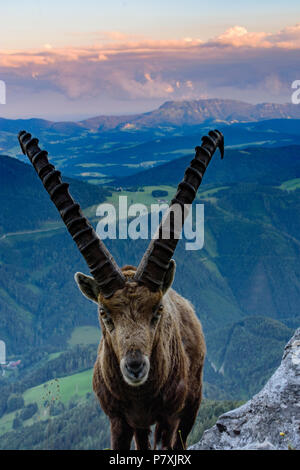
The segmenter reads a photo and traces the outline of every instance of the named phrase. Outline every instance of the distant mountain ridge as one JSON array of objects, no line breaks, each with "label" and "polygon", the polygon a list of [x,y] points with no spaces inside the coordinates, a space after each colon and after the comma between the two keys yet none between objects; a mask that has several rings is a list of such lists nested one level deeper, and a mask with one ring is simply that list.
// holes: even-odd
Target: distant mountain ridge
[{"label": "distant mountain ridge", "polygon": [[296,119],[300,118],[300,106],[288,103],[284,104],[266,103],[262,103],[254,105],[240,101],[217,99],[208,99],[204,100],[182,101],[167,101],[156,110],[147,113],[131,116],[100,116],[82,121],[80,123],[85,127],[96,129],[111,129],[122,125],[133,128],[152,127],[156,127],[161,125],[188,126],[200,124],[206,121],[219,121],[231,123],[238,121],[257,121],[278,118],[290,119],[291,118]]},{"label": "distant mountain ridge", "polygon": [[[131,176],[141,171],[192,153],[195,147],[201,143],[201,137],[211,129],[216,128],[224,133],[226,147],[238,149],[253,147],[278,147],[300,145],[300,112],[298,119],[290,118],[300,111],[300,107],[295,105],[275,105],[271,104],[253,105],[230,100],[200,100],[181,102],[166,102],[158,109],[148,113],[132,116],[101,116],[78,122],[54,122],[38,119],[22,119],[12,120],[0,118],[0,153],[16,158],[27,163],[27,158],[22,154],[17,137],[20,130],[24,129],[40,140],[40,145],[49,152],[51,161],[64,175],[96,184],[106,183],[112,179]],[[273,115],[276,117],[271,119],[265,119]]]},{"label": "distant mountain ridge", "polygon": [[260,103],[255,105],[241,101],[225,99],[200,99],[202,100],[178,101],[168,101],[162,104],[159,108],[152,111],[140,114],[111,116],[107,115],[100,115],[77,122],[56,122],[40,119],[12,120],[0,118],[0,129],[3,127],[7,128],[7,123],[10,122],[9,126],[9,130],[14,131],[19,131],[22,122],[30,125],[33,130],[37,128],[47,128],[52,130],[72,133],[80,128],[84,128],[92,130],[110,130],[123,128],[126,130],[142,129],[144,127],[152,128],[169,125],[174,126],[191,126],[200,124],[207,121],[217,121],[230,123],[237,122],[250,122],[271,119],[300,119],[300,107],[291,103],[282,104],[272,103]]}]

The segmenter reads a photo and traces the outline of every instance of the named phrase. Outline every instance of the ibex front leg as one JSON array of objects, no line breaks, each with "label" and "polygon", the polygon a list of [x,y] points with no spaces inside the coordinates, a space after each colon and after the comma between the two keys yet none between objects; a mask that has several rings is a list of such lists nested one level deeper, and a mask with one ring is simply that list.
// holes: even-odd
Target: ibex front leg
[{"label": "ibex front leg", "polygon": [[130,450],[131,443],[133,435],[133,429],[128,425],[124,419],[118,417],[110,419],[111,435],[111,450]]},{"label": "ibex front leg", "polygon": [[150,429],[136,429],[134,432],[135,442],[136,446],[136,450],[147,450],[151,449],[151,445],[149,439]]},{"label": "ibex front leg", "polygon": [[175,434],[178,426],[179,420],[177,417],[170,417],[166,417],[157,424],[155,432],[155,447],[161,442],[161,450],[172,450],[172,445],[175,438]]}]

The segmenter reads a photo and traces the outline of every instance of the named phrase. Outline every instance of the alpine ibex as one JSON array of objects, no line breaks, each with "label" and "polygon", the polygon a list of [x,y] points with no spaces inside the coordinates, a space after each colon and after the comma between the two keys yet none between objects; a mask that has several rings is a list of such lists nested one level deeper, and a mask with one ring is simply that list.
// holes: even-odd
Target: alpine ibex
[{"label": "alpine ibex", "polygon": [[[38,148],[38,140],[24,131],[20,132],[19,139],[23,152],[28,156],[85,260],[93,277],[76,272],[75,279],[80,289],[87,298],[98,304],[99,319],[103,334],[100,344],[93,377],[93,389],[111,422],[111,448],[117,450],[129,450],[134,435],[136,449],[150,449],[150,426],[156,424],[154,442],[154,449],[160,442],[162,449],[183,449],[196,417],[202,396],[202,376],[205,353],[205,343],[200,323],[191,304],[171,288],[175,271],[175,263],[172,259],[178,240],[174,235],[175,221],[171,214],[174,206],[190,205],[195,197],[205,171],[215,151],[219,147],[223,158],[224,145],[223,135],[215,129],[202,139],[202,145],[196,148],[196,154],[187,170],[167,213],[166,221],[169,217],[170,237],[162,237],[163,221],[137,268],[130,266],[119,268],[69,193],[67,184],[61,181],[61,174],[48,162],[47,152]],[[183,215],[180,220],[181,229],[185,220]]]}]

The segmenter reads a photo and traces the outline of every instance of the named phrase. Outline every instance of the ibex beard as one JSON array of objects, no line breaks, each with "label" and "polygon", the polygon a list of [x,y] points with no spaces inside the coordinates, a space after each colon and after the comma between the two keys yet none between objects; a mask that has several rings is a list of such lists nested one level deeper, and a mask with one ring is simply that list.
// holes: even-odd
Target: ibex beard
[{"label": "ibex beard", "polygon": [[[111,447],[116,450],[129,449],[134,435],[136,449],[150,449],[150,426],[156,423],[154,447],[161,442],[162,449],[182,449],[186,447],[187,438],[195,421],[201,399],[203,366],[205,354],[205,344],[201,326],[190,303],[171,288],[175,272],[175,262],[172,258],[178,241],[178,227],[174,220],[174,206],[191,205],[195,197],[205,171],[216,149],[220,148],[222,157],[224,150],[224,138],[217,129],[202,138],[202,147],[196,147],[196,154],[185,174],[170,205],[169,210],[136,269],[128,265],[121,270],[69,193],[68,184],[62,182],[60,173],[48,162],[47,152],[38,148],[38,141],[25,131],[20,132],[19,139],[22,150],[28,157],[36,170],[79,250],[85,259],[93,277],[78,273],[74,276],[83,295],[98,304],[99,318],[103,333],[94,369],[93,388],[105,413],[109,416],[111,427]],[[170,238],[163,237],[165,224],[169,227]],[[180,215],[179,227],[181,230],[185,219]]]},{"label": "ibex beard", "polygon": [[103,334],[100,344],[93,377],[93,387],[103,409],[111,419],[111,445],[113,449],[129,449],[133,435],[137,449],[150,449],[149,433],[151,425],[156,424],[154,448],[160,442],[163,449],[184,449],[188,435],[194,423],[201,400],[202,374],[205,355],[205,343],[201,325],[194,312],[192,305],[171,288],[175,271],[175,263],[172,259],[162,288],[157,292],[153,292],[133,279],[137,269],[129,265],[122,269],[126,281],[124,287],[115,292],[113,296],[107,299],[99,293],[95,279],[77,272],[75,278],[83,294],[98,304],[99,319]]}]

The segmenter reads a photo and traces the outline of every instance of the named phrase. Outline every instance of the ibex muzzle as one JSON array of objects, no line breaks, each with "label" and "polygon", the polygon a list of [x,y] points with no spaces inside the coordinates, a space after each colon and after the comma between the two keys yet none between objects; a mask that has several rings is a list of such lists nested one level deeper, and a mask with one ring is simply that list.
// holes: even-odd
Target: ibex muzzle
[{"label": "ibex muzzle", "polygon": [[125,381],[130,385],[134,386],[138,386],[144,384],[147,380],[150,368],[150,362],[148,356],[144,355],[139,350],[135,350],[137,351],[128,352],[125,357],[121,359],[120,367]]}]

